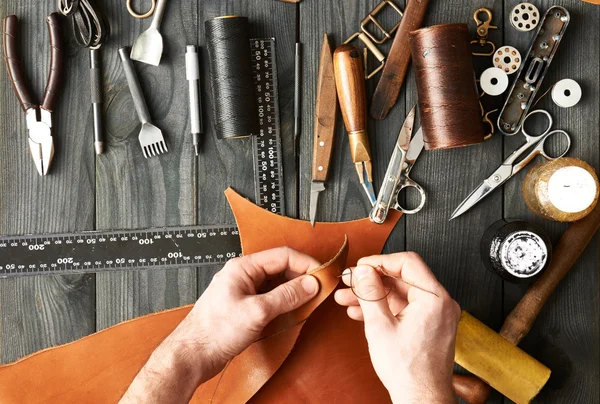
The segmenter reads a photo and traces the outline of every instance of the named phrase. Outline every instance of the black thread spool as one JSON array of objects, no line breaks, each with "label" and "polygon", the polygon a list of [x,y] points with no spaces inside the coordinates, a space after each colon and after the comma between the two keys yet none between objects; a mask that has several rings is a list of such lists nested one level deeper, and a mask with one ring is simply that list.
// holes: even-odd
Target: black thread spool
[{"label": "black thread spool", "polygon": [[494,223],[485,231],[481,241],[480,248],[481,258],[485,266],[507,281],[514,283],[521,283],[529,281],[539,276],[550,264],[552,253],[552,245],[547,235],[542,229],[535,225],[527,222],[515,220],[501,220]]},{"label": "black thread spool", "polygon": [[213,100],[213,111],[215,131],[218,139],[241,138],[246,137],[259,132],[258,113],[251,64],[251,58],[249,36],[249,24],[247,17],[228,16],[214,18],[205,22],[206,44],[207,45]]}]

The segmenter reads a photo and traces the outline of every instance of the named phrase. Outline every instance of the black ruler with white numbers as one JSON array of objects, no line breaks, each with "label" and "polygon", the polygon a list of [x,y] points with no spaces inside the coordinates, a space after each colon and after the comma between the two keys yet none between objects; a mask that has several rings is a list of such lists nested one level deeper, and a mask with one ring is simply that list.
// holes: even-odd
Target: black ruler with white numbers
[{"label": "black ruler with white numbers", "polygon": [[200,266],[224,263],[230,259],[241,255],[240,239],[237,227],[233,225],[227,226],[196,226],[146,229],[140,230],[102,231],[47,235],[35,235],[0,238],[0,278],[27,275],[82,273],[90,273],[111,270],[154,268],[178,268],[184,266]]},{"label": "black ruler with white numbers", "polygon": [[253,142],[255,165],[254,169],[256,201],[258,205],[274,213],[285,215],[283,176],[280,127],[275,42],[275,38],[263,38],[261,39],[251,39],[251,52],[255,87],[257,99],[260,133],[253,135]]}]

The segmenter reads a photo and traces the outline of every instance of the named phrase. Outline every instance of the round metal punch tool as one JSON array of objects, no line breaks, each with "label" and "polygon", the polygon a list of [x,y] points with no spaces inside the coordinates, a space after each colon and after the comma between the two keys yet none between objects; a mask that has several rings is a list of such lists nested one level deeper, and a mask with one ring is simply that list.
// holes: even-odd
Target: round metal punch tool
[{"label": "round metal punch tool", "polygon": [[522,60],[520,52],[515,48],[511,46],[503,46],[495,52],[493,58],[493,62],[494,66],[504,71],[508,75],[515,73],[521,65]]},{"label": "round metal punch tool", "polygon": [[530,3],[521,3],[516,6],[513,9],[510,16],[510,20],[513,27],[519,31],[523,32],[527,32],[532,30],[537,27],[540,19],[539,9],[534,5]]},{"label": "round metal punch tool", "polygon": [[483,72],[480,78],[480,85],[482,90],[487,94],[492,96],[496,96],[500,95],[504,93],[508,87],[509,81],[507,74],[501,69],[496,67],[490,67]]}]

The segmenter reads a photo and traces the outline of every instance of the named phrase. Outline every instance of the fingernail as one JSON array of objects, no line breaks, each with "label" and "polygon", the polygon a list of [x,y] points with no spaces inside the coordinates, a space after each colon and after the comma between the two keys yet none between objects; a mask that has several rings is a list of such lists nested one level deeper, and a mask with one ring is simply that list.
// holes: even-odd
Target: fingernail
[{"label": "fingernail", "polygon": [[371,267],[363,265],[359,265],[354,269],[353,274],[356,279],[360,279],[369,274],[372,269]]},{"label": "fingernail", "polygon": [[346,269],[342,272],[342,276],[345,276],[350,275],[351,271],[351,270],[352,269],[348,268]]},{"label": "fingernail", "polygon": [[316,279],[312,276],[308,275],[308,276],[304,277],[301,282],[302,287],[307,294],[311,295],[315,294],[318,288],[318,284]]}]

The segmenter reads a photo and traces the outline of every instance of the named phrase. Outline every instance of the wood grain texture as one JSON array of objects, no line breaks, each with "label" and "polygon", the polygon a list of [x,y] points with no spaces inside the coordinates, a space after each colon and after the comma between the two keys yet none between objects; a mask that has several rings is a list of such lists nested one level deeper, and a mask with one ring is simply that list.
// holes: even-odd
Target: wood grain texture
[{"label": "wood grain texture", "polygon": [[[0,234],[7,235],[62,231],[89,230],[93,228],[94,196],[94,160],[91,121],[86,119],[89,102],[87,70],[77,68],[83,59],[87,65],[87,52],[77,47],[74,41],[68,41],[68,27],[62,23],[64,41],[66,47],[64,83],[53,118],[53,130],[55,146],[55,155],[49,176],[39,177],[29,152],[25,117],[14,94],[3,61],[0,75]],[[48,346],[71,341],[94,331],[94,275],[74,276],[33,277],[0,280],[0,362],[8,362]],[[10,0],[0,3],[0,16],[15,13],[20,19],[21,56],[36,101],[40,104],[48,75],[50,48],[45,16],[54,11],[55,4]],[[79,88],[79,82],[86,82],[85,92]]]},{"label": "wood grain texture", "polygon": [[[598,265],[598,241],[590,243],[595,247],[587,249],[547,302],[529,334],[519,346],[551,369],[553,373],[546,387],[535,402],[597,402],[600,392],[599,344]],[[600,122],[599,113],[600,102],[598,89],[600,70],[598,66],[600,34],[597,22],[600,17],[600,9],[594,5],[574,0],[560,3],[570,12],[572,19],[542,86],[540,94],[560,79],[571,78],[579,82],[584,92],[581,102],[573,108],[563,109],[555,106],[549,95],[538,103],[537,108],[547,109],[553,117],[555,129],[564,129],[572,137],[572,146],[567,156],[581,158],[597,170],[600,164],[598,130]],[[504,216],[508,218],[516,217],[536,223],[545,229],[555,244],[568,225],[544,220],[535,216],[526,206],[521,193],[521,186],[530,166],[504,185]],[[506,19],[504,28],[506,44],[517,47],[524,57],[533,34],[524,35],[515,30]],[[527,285],[518,286],[506,283],[504,290],[504,305],[505,315],[509,313],[525,292]],[[523,135],[506,138],[504,153],[508,154],[523,142]],[[555,3],[550,0],[535,3],[542,13]],[[505,7],[508,13],[519,2],[506,0]],[[532,131],[545,124],[541,119]],[[582,42],[595,45],[587,47],[581,46]]]},{"label": "wood grain texture", "polygon": [[[167,6],[161,30],[165,44],[160,66],[156,67],[139,63],[135,66],[154,124],[162,129],[169,149],[167,154],[148,159],[144,158],[137,139],[140,126],[117,52],[119,46],[132,43],[137,36],[150,25],[150,20],[136,20],[129,15],[121,1],[114,0],[107,7],[109,20],[114,29],[112,38],[104,50],[105,92],[107,124],[107,152],[97,159],[96,221],[99,229],[139,228],[172,225],[195,224],[195,161],[190,135],[188,94],[184,58],[186,44],[196,44],[197,9],[195,1],[170,2]],[[193,302],[196,297],[196,271],[193,267],[175,270],[131,271],[96,275],[97,328],[102,329],[124,320],[151,312]]]}]

